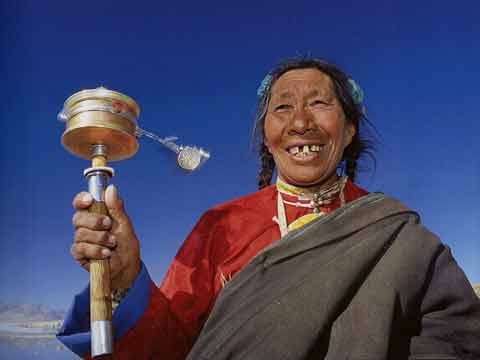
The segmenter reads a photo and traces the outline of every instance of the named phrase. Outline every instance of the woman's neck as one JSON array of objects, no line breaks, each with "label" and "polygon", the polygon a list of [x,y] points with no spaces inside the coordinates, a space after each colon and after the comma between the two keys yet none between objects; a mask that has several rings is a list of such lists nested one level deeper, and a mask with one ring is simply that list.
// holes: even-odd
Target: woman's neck
[{"label": "woman's neck", "polygon": [[316,194],[331,187],[341,180],[342,178],[335,176],[331,177],[327,182],[310,186],[304,186],[292,185],[285,181],[279,176],[276,181],[276,187],[280,192],[292,195],[311,195]]}]

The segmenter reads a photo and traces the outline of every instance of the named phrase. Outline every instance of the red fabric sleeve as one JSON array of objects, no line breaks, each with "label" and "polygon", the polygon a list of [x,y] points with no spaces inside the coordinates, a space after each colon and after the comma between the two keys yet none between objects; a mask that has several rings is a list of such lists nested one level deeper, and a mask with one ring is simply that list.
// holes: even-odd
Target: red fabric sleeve
[{"label": "red fabric sleeve", "polygon": [[215,223],[216,217],[214,212],[207,212],[200,220],[187,238],[170,265],[161,286],[157,288],[152,282],[150,289],[150,300],[144,314],[133,328],[114,344],[114,360],[141,359],[154,359],[171,360],[184,359],[190,350],[208,315],[214,300],[213,281],[214,275],[213,266],[210,260],[211,246],[211,239],[215,231]]}]

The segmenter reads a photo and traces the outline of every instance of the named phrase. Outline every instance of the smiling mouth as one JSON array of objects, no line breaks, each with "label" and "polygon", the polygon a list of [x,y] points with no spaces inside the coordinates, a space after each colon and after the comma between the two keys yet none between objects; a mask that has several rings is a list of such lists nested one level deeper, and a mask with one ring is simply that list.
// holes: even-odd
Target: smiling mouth
[{"label": "smiling mouth", "polygon": [[311,155],[315,155],[319,153],[325,148],[325,144],[311,144],[313,145],[308,145],[294,146],[287,149],[287,152],[292,155],[296,157],[306,157]]}]

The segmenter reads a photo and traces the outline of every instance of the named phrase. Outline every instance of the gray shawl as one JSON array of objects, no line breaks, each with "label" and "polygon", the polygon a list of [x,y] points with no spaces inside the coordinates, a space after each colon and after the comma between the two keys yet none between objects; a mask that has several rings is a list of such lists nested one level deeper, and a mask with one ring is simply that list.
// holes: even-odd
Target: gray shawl
[{"label": "gray shawl", "polygon": [[189,360],[226,360],[375,359],[467,359],[480,358],[480,303],[466,277],[453,258],[448,247],[441,243],[436,236],[420,224],[418,215],[395,200],[380,194],[370,194],[351,203],[292,232],[257,254],[223,289],[189,356]]}]

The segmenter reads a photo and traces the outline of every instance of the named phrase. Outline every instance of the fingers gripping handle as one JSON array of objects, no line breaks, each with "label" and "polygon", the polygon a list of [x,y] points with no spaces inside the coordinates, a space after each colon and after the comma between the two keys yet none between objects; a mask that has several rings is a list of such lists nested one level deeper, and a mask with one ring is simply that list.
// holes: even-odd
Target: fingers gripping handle
[{"label": "fingers gripping handle", "polygon": [[[111,284],[109,260],[90,260],[90,310],[91,332],[91,353],[92,357],[96,357],[111,354],[113,353],[112,311],[111,296]],[[104,202],[104,193],[109,177],[113,174],[105,167],[94,167],[86,170],[85,175],[88,181],[89,192],[95,200],[88,211],[95,214],[108,215],[108,210]]]}]

